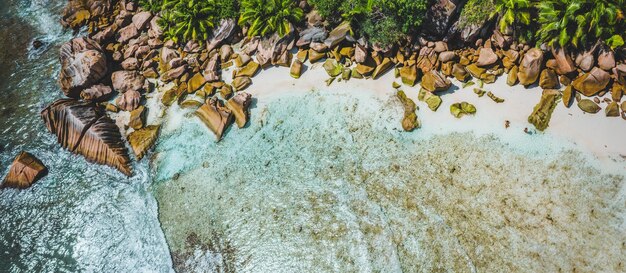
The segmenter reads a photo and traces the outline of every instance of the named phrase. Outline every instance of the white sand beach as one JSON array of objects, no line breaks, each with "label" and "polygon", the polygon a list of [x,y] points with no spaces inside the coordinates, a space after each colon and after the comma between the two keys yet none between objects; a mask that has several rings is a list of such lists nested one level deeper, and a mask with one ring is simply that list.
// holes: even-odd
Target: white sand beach
[{"label": "white sand beach", "polygon": [[[419,82],[415,87],[404,86],[400,87],[419,105],[418,115],[423,127],[413,132],[417,134],[440,134],[471,131],[479,135],[493,133],[500,135],[506,135],[513,138],[530,136],[524,132],[524,128],[528,128],[532,135],[539,134],[547,134],[571,142],[584,151],[591,153],[602,162],[622,162],[626,156],[626,121],[619,117],[605,117],[603,110],[596,114],[588,114],[579,109],[574,101],[569,109],[560,102],[554,112],[548,128],[545,132],[538,132],[527,120],[534,107],[540,100],[542,89],[537,86],[528,88],[518,85],[511,87],[506,84],[506,75],[502,75],[494,84],[485,84],[484,89],[492,92],[497,96],[506,100],[502,103],[496,103],[486,96],[480,97],[473,92],[474,85],[463,88],[461,83],[453,79],[453,87],[441,95],[443,102],[436,112],[431,111],[424,102],[417,101],[417,97],[420,87]],[[327,90],[335,92],[369,92],[374,96],[385,98],[395,95],[396,91],[392,86],[393,82],[401,83],[401,79],[395,79],[392,70],[376,80],[368,79],[352,79],[348,81],[336,81],[327,87],[325,82],[329,77],[319,62],[312,65],[307,62],[307,67],[300,79],[295,79],[289,76],[289,69],[284,67],[274,67],[260,71],[253,79],[253,84],[245,91],[251,93],[258,101],[258,106],[266,104],[275,97],[294,92],[307,92],[311,90]],[[465,116],[459,119],[452,116],[449,110],[450,105],[462,101],[470,102],[477,107],[477,113],[473,116]],[[226,83],[230,81],[231,69],[223,72]],[[510,127],[505,129],[505,120],[510,121]],[[626,171],[626,164],[621,165]],[[607,103],[601,103],[602,108]],[[611,97],[609,92],[606,96]]]}]

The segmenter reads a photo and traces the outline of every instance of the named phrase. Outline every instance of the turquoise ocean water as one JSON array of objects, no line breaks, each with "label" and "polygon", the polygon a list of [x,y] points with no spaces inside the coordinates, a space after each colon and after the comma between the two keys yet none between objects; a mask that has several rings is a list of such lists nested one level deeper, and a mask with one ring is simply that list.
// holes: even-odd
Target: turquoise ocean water
[{"label": "turquoise ocean water", "polygon": [[[540,272],[544,271],[623,272],[626,253],[624,174],[607,171],[585,154],[545,136],[507,138],[494,135],[464,133],[436,134],[426,131],[402,132],[400,126],[401,108],[396,100],[361,92],[309,91],[253,103],[251,123],[245,129],[231,128],[222,142],[216,143],[212,134],[191,114],[174,108],[169,114],[178,125],[166,124],[154,152],[135,165],[135,175],[130,179],[107,167],[95,165],[62,149],[46,131],[38,113],[43,106],[62,96],[56,84],[58,47],[73,35],[62,30],[57,20],[64,0],[10,0],[0,7],[0,57],[0,113],[0,169],[4,175],[14,156],[22,149],[34,153],[50,168],[50,174],[26,191],[0,190],[0,272],[169,272],[174,269],[181,272]],[[47,45],[38,51],[29,48],[33,39],[42,39]]]}]

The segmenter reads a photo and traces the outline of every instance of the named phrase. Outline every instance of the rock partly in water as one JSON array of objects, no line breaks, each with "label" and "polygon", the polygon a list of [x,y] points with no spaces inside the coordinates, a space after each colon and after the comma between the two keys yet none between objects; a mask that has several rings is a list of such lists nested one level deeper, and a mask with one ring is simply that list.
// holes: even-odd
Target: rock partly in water
[{"label": "rock partly in water", "polygon": [[143,128],[136,130],[129,134],[127,138],[130,145],[135,155],[138,160],[142,159],[148,150],[153,146],[157,139],[160,127],[160,125],[150,125]]},{"label": "rock partly in water", "polygon": [[12,188],[25,189],[29,187],[34,183],[45,176],[48,172],[47,168],[40,160],[30,153],[22,151],[14,160],[7,175],[4,179],[0,188],[5,188],[9,187]]},{"label": "rock partly in water", "polygon": [[195,113],[206,126],[215,134],[217,141],[220,141],[226,129],[229,127],[233,120],[233,116],[231,110],[221,105],[221,102],[216,98],[211,98],[207,102],[197,109]]},{"label": "rock partly in water", "polygon": [[252,97],[251,94],[244,92],[238,92],[237,94],[227,101],[225,106],[234,114],[235,122],[239,128],[243,128],[248,121],[249,117],[249,113],[248,109],[252,101]]},{"label": "rock partly in water", "polygon": [[130,117],[128,126],[136,130],[144,127],[147,113],[147,109],[143,106],[140,106],[130,112]]},{"label": "rock partly in water", "polygon": [[81,154],[89,161],[112,166],[128,176],[132,173],[129,157],[121,135],[119,129],[111,118],[108,117],[104,111],[102,111],[91,103],[78,101],[73,99],[60,99],[46,107],[41,113],[41,115],[49,131],[57,136],[57,141],[65,148],[74,153]]},{"label": "rock partly in water", "polygon": [[417,66],[411,65],[413,66],[405,66],[400,68],[399,70],[401,79],[403,83],[404,84],[410,86],[414,86],[418,77],[418,71],[416,67]]},{"label": "rock partly in water", "polygon": [[557,89],[560,87],[559,80],[557,75],[552,69],[548,68],[547,68],[542,71],[540,75],[539,86],[543,89]]},{"label": "rock partly in water", "polygon": [[571,87],[573,86],[567,86],[564,90],[562,94],[562,100],[566,108],[568,108],[571,106],[573,99],[575,96],[574,92],[576,91]]},{"label": "rock partly in water", "polygon": [[543,91],[540,101],[534,108],[533,112],[528,118],[528,122],[534,125],[538,130],[543,131],[548,127],[551,116],[556,106],[561,95],[558,90],[550,89]]},{"label": "rock partly in water", "polygon": [[61,46],[60,51],[60,56],[61,70],[59,78],[59,83],[65,95],[72,98],[79,98],[82,90],[91,86],[99,82],[107,74],[107,63],[106,58],[100,46],[94,40],[84,37],[75,38]]},{"label": "rock partly in water", "polygon": [[420,122],[415,112],[417,109],[417,107],[413,100],[407,97],[404,91],[398,91],[397,95],[404,108],[404,116],[402,122],[402,126],[405,131],[409,132],[415,129],[421,127]]}]

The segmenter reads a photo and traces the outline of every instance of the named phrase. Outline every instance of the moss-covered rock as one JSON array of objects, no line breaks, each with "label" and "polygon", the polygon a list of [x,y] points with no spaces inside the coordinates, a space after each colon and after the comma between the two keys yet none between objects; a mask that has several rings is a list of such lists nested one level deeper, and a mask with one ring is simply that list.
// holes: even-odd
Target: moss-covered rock
[{"label": "moss-covered rock", "polygon": [[238,71],[236,72],[235,77],[244,77],[242,76],[249,77],[253,77],[260,69],[260,64],[256,62],[252,61],[251,61]]},{"label": "moss-covered rock", "polygon": [[538,130],[543,131],[548,127],[551,116],[553,112],[556,107],[558,99],[560,98],[560,94],[558,90],[548,89],[549,90],[544,90],[541,98],[539,103],[535,106],[533,112],[528,118],[528,122],[534,125]]},{"label": "moss-covered rock", "polygon": [[426,97],[425,100],[425,101],[430,109],[433,111],[437,111],[442,102],[442,100],[439,96],[430,94],[432,95]]},{"label": "moss-covered rock", "polygon": [[404,66],[399,69],[399,73],[402,80],[403,84],[410,86],[414,86],[418,77],[418,72],[416,66]]},{"label": "moss-covered rock", "polygon": [[587,113],[591,113],[594,114],[600,111],[601,109],[601,107],[597,104],[591,100],[587,99],[581,99],[578,103],[578,107],[583,111]]},{"label": "moss-covered rock", "polygon": [[[290,70],[290,76],[296,79],[300,78],[302,71],[303,66],[303,62],[298,59],[296,59],[292,64]],[[306,52],[305,50],[304,52]]]},{"label": "moss-covered rock", "polygon": [[417,128],[421,126],[419,121],[415,112],[417,108],[416,104],[409,98],[406,95],[403,91],[398,91],[397,95],[399,99],[403,105],[404,111],[404,116],[402,122],[402,126],[405,131],[412,131]]},{"label": "moss-covered rock", "polygon": [[451,86],[451,81],[445,77],[442,73],[432,70],[425,74],[422,78],[422,82],[421,83],[422,87],[428,91],[433,92],[443,91],[448,90]]},{"label": "moss-covered rock", "polygon": [[573,90],[572,86],[567,86],[563,92],[562,95],[562,100],[565,106],[565,107],[569,108],[571,105],[574,97],[574,88]]},{"label": "moss-covered rock", "polygon": [[605,109],[605,113],[607,117],[619,117],[620,115],[620,111],[619,106],[617,102],[613,101],[614,102],[609,103]]},{"label": "moss-covered rock", "polygon": [[324,62],[323,66],[325,70],[330,77],[335,77],[341,74],[343,70],[343,67],[338,63],[336,59],[328,59]]},{"label": "moss-covered rock", "polygon": [[475,106],[467,102],[463,102],[459,103],[455,103],[450,106],[450,110],[451,114],[457,118],[459,118],[463,116],[464,115],[472,115],[476,113],[476,109]]},{"label": "moss-covered rock", "polygon": [[487,91],[487,96],[493,100],[494,102],[499,103],[503,103],[505,100],[499,97],[498,97],[490,91],[488,93]]},{"label": "moss-covered rock", "polygon": [[557,75],[552,69],[548,68],[547,68],[542,71],[540,75],[539,86],[544,89],[558,89],[560,85],[559,84],[558,76]]},{"label": "moss-covered rock", "polygon": [[375,79],[379,78],[382,75],[386,72],[391,68],[393,67],[393,63],[391,59],[387,58],[384,58],[382,61],[376,68],[372,74],[372,78]]},{"label": "moss-covered rock", "polygon": [[470,75],[467,71],[463,65],[459,64],[454,64],[452,68],[452,76],[454,76],[458,81],[465,82],[469,80],[470,79]]},{"label": "moss-covered rock", "polygon": [[510,86],[514,86],[518,81],[518,76],[517,78],[518,72],[518,68],[517,66],[513,66],[509,72],[507,78],[507,84]]}]

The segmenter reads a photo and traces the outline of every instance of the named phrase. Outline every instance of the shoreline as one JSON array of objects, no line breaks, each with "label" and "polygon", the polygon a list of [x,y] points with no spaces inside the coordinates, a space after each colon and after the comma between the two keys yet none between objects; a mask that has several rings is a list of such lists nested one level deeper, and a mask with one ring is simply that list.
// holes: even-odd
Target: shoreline
[{"label": "shoreline", "polygon": [[[536,131],[527,120],[533,108],[540,100],[542,89],[538,86],[527,88],[519,85],[507,86],[505,73],[494,83],[484,85],[484,89],[491,91],[497,96],[503,98],[505,102],[498,104],[486,96],[478,97],[472,90],[475,86],[461,87],[463,83],[453,80],[452,91],[441,95],[443,102],[436,112],[431,111],[425,103],[417,100],[420,85],[411,87],[402,85],[399,89],[405,91],[408,97],[414,100],[419,108],[416,113],[423,126],[407,134],[419,134],[436,135],[455,132],[471,132],[478,135],[491,134],[502,136],[507,135],[512,139],[530,136],[522,131],[527,127],[532,133],[531,137],[538,135],[546,135],[570,142],[582,151],[589,153],[604,163],[624,161],[626,154],[626,127],[620,117],[611,118],[601,117],[602,113],[595,114],[586,114],[574,105],[567,109],[560,100],[554,112],[548,128],[543,132]],[[334,82],[328,87],[324,82],[328,77],[320,62],[312,65],[307,64],[309,68],[300,80],[289,77],[289,68],[275,67],[260,71],[253,79],[253,83],[247,90],[256,100],[259,107],[282,95],[298,93],[303,94],[312,90],[327,90],[341,92],[368,92],[376,97],[384,99],[395,96],[396,92],[392,86],[392,82],[399,82],[400,78],[394,78],[392,70],[375,80],[352,79],[347,82]],[[467,115],[459,119],[452,116],[449,111],[450,104],[466,101],[476,106],[477,114]],[[504,125],[506,119],[510,121],[510,128],[506,129]],[[227,69],[223,75],[231,75]],[[609,92],[604,97],[611,97]],[[626,165],[621,169],[626,171]],[[231,80],[225,77],[226,82]]]}]

